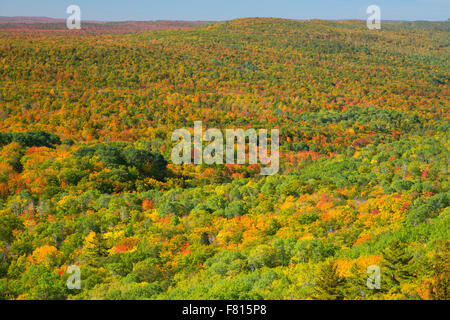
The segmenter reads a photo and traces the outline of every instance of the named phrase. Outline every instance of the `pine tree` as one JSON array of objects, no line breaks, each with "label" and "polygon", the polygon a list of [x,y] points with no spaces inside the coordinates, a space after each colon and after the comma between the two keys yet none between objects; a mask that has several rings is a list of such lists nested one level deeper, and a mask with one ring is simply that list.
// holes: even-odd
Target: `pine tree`
[{"label": "pine tree", "polygon": [[100,233],[91,232],[85,239],[85,243],[84,243],[82,256],[85,263],[90,265],[97,266],[101,262],[102,258],[107,256],[107,247],[105,241],[103,237]]},{"label": "pine tree", "polygon": [[437,251],[434,256],[432,263],[433,277],[433,281],[429,288],[429,293],[433,300],[450,300],[450,294],[448,288],[450,284],[450,241],[441,241],[436,243]]},{"label": "pine tree", "polygon": [[350,269],[351,275],[347,278],[346,285],[346,291],[345,296],[351,299],[366,299],[366,292],[367,286],[366,282],[367,278],[366,274],[360,272],[356,263],[354,263]]},{"label": "pine tree", "polygon": [[316,280],[314,289],[315,293],[313,298],[319,300],[343,300],[344,296],[345,283],[345,279],[339,275],[337,265],[334,264],[333,261],[327,261],[320,269]]},{"label": "pine tree", "polygon": [[383,288],[383,291],[390,291],[391,293],[395,293],[400,291],[400,284],[405,281],[410,279],[414,276],[411,272],[412,262],[413,256],[406,251],[406,245],[396,240],[391,246],[386,248],[383,252],[383,257],[384,261],[382,267],[383,282],[386,289]]},{"label": "pine tree", "polygon": [[210,245],[209,236],[206,232],[203,232],[201,236],[200,243],[203,245]]}]

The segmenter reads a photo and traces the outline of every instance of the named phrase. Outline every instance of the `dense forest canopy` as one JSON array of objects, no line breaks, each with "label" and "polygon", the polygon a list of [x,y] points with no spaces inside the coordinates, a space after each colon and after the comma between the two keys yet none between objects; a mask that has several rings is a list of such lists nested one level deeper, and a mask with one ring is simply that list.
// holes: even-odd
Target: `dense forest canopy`
[{"label": "dense forest canopy", "polygon": [[[256,18],[202,25],[191,29],[150,31],[112,24],[81,31],[64,31],[32,24],[15,28],[0,23],[0,299],[448,299],[450,207],[448,175],[449,149],[449,22],[385,22],[381,30],[367,30],[364,21],[298,21]],[[209,128],[280,129],[280,173],[263,178],[257,165],[175,165],[170,162],[171,133],[178,128],[193,128],[193,121],[202,121]],[[381,267],[381,289],[368,290],[366,269],[373,264]],[[70,265],[80,266],[82,282],[81,290],[69,290],[66,285]]]}]

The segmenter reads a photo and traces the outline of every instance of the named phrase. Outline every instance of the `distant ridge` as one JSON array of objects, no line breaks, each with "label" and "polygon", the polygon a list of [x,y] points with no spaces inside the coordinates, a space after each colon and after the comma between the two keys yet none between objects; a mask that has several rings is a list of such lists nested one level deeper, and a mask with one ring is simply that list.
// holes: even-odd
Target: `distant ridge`
[{"label": "distant ridge", "polygon": [[[16,16],[12,17],[6,16],[0,16],[0,22],[15,23],[61,23],[66,21],[66,19],[62,18],[39,17],[29,16]],[[192,20],[150,20],[146,21],[138,20],[109,21],[107,20],[83,20],[84,22],[89,23],[97,23],[101,24],[108,23],[147,23],[170,22],[174,23],[195,24],[202,24],[213,23],[216,21],[206,21],[200,20],[196,21]]]},{"label": "distant ridge", "polygon": [[[171,29],[186,29],[213,23],[212,21],[182,21],[168,20],[146,21],[106,21],[82,20],[82,29],[78,32],[95,32],[118,33],[123,33],[149,31]],[[66,20],[62,19],[45,17],[32,17],[22,16],[10,17],[0,16],[0,30],[17,31],[26,32],[31,30],[36,31],[51,32],[66,31]]]},{"label": "distant ridge", "polygon": [[[177,30],[188,29],[206,25],[225,23],[229,23],[233,24],[242,22],[251,24],[256,23],[265,23],[271,21],[289,21],[332,24],[335,23],[352,23],[365,24],[364,20],[347,19],[337,20],[309,19],[303,19],[299,20],[278,18],[256,17],[248,17],[222,21],[196,21],[174,20],[134,21],[130,20],[126,21],[108,21],[82,20],[82,26],[81,30],[70,30],[74,34],[88,34],[99,33],[110,34],[131,33],[164,30]],[[37,35],[52,34],[59,34],[68,30],[66,26],[66,19],[45,17],[21,16],[10,17],[0,16],[0,31],[15,32],[23,34],[33,34]],[[429,22],[436,28],[440,30],[448,30],[450,26],[448,21],[403,21],[383,20],[383,22],[392,25],[399,24],[404,25],[408,25],[412,23],[418,25],[428,25]]]},{"label": "distant ridge", "polygon": [[46,17],[38,17],[18,16],[12,17],[0,16],[0,22],[5,22],[26,23],[33,23],[37,22],[44,23],[58,23],[66,21],[63,19],[52,18]]}]

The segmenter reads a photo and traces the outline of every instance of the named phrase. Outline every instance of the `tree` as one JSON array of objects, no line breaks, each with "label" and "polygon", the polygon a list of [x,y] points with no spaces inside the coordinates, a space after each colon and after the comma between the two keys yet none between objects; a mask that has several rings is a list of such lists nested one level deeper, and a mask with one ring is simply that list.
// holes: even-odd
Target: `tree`
[{"label": "tree", "polygon": [[382,265],[382,273],[384,276],[383,284],[389,288],[390,293],[396,293],[400,291],[400,284],[405,281],[411,279],[413,276],[411,270],[413,256],[407,252],[406,248],[406,244],[398,241],[394,241],[393,243],[382,252],[384,261]]},{"label": "tree", "polygon": [[450,298],[449,285],[450,287],[450,241],[437,241],[436,244],[436,250],[432,262],[432,274],[433,278],[428,288],[429,293],[433,300],[449,300]]},{"label": "tree", "polygon": [[242,201],[235,201],[237,202],[233,202],[229,205],[227,207],[225,210],[225,216],[230,219],[238,216],[242,216],[246,214],[247,212],[247,208],[244,202]]},{"label": "tree", "polygon": [[152,152],[147,150],[136,149],[131,147],[124,150],[124,155],[127,162],[129,166],[133,166],[137,168],[140,174],[146,177],[152,177],[162,181],[166,177],[167,173],[167,162],[162,155],[156,152]]},{"label": "tree", "polygon": [[4,212],[0,211],[0,241],[3,241],[7,243],[11,243],[14,238],[14,230],[17,229],[19,230],[23,229],[23,225],[21,221],[17,216],[18,215],[14,215],[9,211],[5,210]]},{"label": "tree", "polygon": [[20,143],[24,147],[31,147],[36,146],[38,147],[43,146],[47,147],[52,148],[56,145],[61,144],[60,138],[54,134],[46,132],[41,130],[42,131],[33,131],[17,133],[0,133],[0,146],[6,145],[12,142]]},{"label": "tree", "polygon": [[39,265],[33,265],[25,272],[20,280],[22,285],[20,293],[24,294],[28,299],[37,300],[57,300],[64,299],[67,294],[67,288],[62,280],[57,273],[53,272],[45,266]]},{"label": "tree", "polygon": [[314,291],[315,291],[313,298],[319,300],[343,300],[344,296],[345,282],[345,278],[341,277],[338,272],[338,268],[332,260],[328,260],[320,267],[315,283]]},{"label": "tree", "polygon": [[96,266],[101,263],[103,258],[107,256],[107,247],[103,236],[99,233],[94,232],[90,232],[86,238],[84,244],[82,253],[82,257],[85,263],[89,265]]},{"label": "tree", "polygon": [[157,263],[157,259],[153,258],[147,258],[147,259],[139,262],[134,265],[132,273],[138,277],[141,282],[144,282],[151,283],[161,279],[162,275],[162,273],[160,269],[158,269]]}]

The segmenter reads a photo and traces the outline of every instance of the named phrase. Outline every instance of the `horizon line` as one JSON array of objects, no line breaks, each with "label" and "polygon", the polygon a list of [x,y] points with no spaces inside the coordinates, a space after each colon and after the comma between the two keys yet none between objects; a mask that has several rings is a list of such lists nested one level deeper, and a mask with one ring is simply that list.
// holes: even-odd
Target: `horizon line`
[{"label": "horizon line", "polygon": [[[265,16],[248,16],[244,17],[238,17],[229,19],[221,20],[213,20],[191,19],[167,19],[145,20],[122,19],[118,20],[103,20],[87,19],[82,21],[89,23],[99,23],[122,22],[160,22],[164,21],[173,22],[214,22],[218,23],[243,19],[275,19],[295,21],[309,21],[313,20],[330,21],[366,21],[365,19],[357,18],[339,18],[335,19],[313,18],[304,18],[300,19]],[[63,18],[59,18],[44,16],[0,16],[0,19],[4,18],[17,19],[39,19],[58,20],[54,23],[66,21],[67,17]],[[388,22],[446,22],[450,21],[450,17],[445,20],[435,20],[419,19],[415,20],[401,19],[381,19],[381,21]],[[19,23],[22,21],[7,21],[14,23],[14,22]],[[35,21],[38,23],[40,21]]]}]

